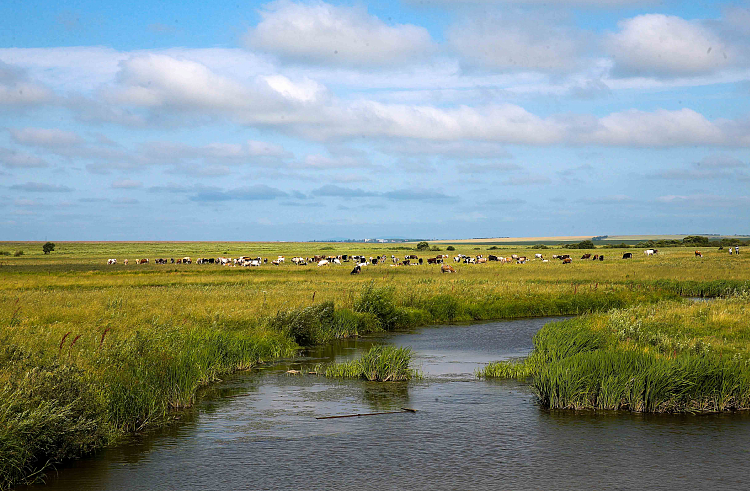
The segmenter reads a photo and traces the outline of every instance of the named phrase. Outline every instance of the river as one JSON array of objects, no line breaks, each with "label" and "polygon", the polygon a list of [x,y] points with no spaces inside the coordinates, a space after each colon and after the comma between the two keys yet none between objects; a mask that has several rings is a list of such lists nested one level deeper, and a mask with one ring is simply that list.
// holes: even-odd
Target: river
[{"label": "river", "polygon": [[[423,328],[409,332],[344,341],[311,350],[306,357],[230,376],[204,393],[198,405],[175,426],[71,463],[48,477],[48,484],[24,489],[43,490],[234,490],[238,489],[345,490],[455,490],[701,489],[744,489],[750,477],[750,414],[671,416],[541,410],[528,386],[512,381],[476,381],[473,370],[490,361],[527,355],[533,335],[549,318]],[[389,384],[332,380],[312,375],[287,375],[286,369],[305,369],[321,361],[350,359],[376,342],[411,347],[425,378],[417,382]],[[320,420],[315,417],[396,410],[402,407],[416,408],[416,413]]]}]

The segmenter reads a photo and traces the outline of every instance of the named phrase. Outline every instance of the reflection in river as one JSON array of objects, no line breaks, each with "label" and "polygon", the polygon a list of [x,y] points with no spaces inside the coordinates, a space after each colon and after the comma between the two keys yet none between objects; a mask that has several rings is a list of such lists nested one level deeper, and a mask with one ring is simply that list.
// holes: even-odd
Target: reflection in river
[{"label": "reflection in river", "polygon": [[[490,382],[474,380],[474,369],[492,360],[523,356],[530,350],[533,333],[551,319],[529,319],[422,329],[414,332],[346,341],[312,350],[305,358],[229,377],[206,393],[197,409],[174,427],[70,465],[50,480],[47,490],[334,489],[597,489],[744,489],[750,473],[746,465],[750,452],[750,417],[745,414],[690,416],[648,416],[625,413],[546,412],[537,407],[529,387],[515,382]],[[322,361],[348,359],[379,342],[411,347],[417,353],[416,362],[425,374],[424,380],[409,383],[389,384],[329,380],[318,376],[286,375],[287,368],[305,368]],[[314,417],[395,409],[405,406],[416,408],[418,412],[358,418],[318,420]]]}]

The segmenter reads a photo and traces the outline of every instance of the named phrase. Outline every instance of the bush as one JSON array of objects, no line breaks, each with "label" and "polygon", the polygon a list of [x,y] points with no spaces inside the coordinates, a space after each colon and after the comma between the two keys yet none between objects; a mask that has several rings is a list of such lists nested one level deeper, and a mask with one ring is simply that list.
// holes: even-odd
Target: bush
[{"label": "bush", "polygon": [[0,256],[9,256],[12,254],[8,251],[0,251]]},{"label": "bush", "polygon": [[532,249],[549,249],[549,247],[543,244],[537,244],[533,246],[532,245]]},{"label": "bush", "polygon": [[55,244],[51,242],[46,242],[43,246],[43,250],[44,254],[48,254],[53,251],[54,251],[55,247]]},{"label": "bush", "polygon": [[430,250],[433,251],[441,251],[441,249],[440,248],[436,246],[432,246]]},{"label": "bush", "polygon": [[23,250],[22,250],[15,251],[14,256],[15,257],[19,257],[23,255],[25,255],[24,254]]},{"label": "bush", "polygon": [[455,247],[453,246],[449,246],[445,249],[448,251],[455,251]]},{"label": "bush", "polygon": [[489,250],[497,250],[500,248],[496,246],[492,246],[487,249]]},{"label": "bush", "polygon": [[376,288],[372,282],[365,286],[359,298],[356,302],[354,308],[354,312],[373,314],[377,319],[382,329],[389,331],[403,326],[406,322],[405,312],[397,307],[393,298],[394,290],[386,287]]},{"label": "bush", "polygon": [[416,249],[420,251],[429,250],[430,248],[429,243],[425,241],[422,241],[417,244]]}]

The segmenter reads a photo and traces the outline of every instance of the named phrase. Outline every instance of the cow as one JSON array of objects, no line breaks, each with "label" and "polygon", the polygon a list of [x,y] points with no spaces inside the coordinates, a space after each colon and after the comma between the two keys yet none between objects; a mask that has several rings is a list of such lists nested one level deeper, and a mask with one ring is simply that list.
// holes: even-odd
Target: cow
[{"label": "cow", "polygon": [[593,260],[595,261],[598,260],[599,256],[600,255],[594,255],[592,259]]},{"label": "cow", "polygon": [[585,254],[583,254],[581,258],[583,261],[583,259],[587,259],[591,258],[591,254],[589,253]]},{"label": "cow", "polygon": [[144,259],[140,259],[136,260],[137,264],[148,264],[149,260],[146,258],[142,258]]},{"label": "cow", "polygon": [[700,257],[702,258],[703,256],[701,252],[702,251],[695,251],[695,257]]},{"label": "cow", "polygon": [[482,264],[487,262],[487,258],[481,257],[480,256],[477,260],[477,263]]},{"label": "cow", "polygon": [[568,264],[572,263],[572,259],[570,257],[566,257],[568,258],[563,259],[562,264]]},{"label": "cow", "polygon": [[171,264],[175,264],[175,259],[173,258],[170,259],[171,263]]},{"label": "cow", "polygon": [[324,266],[329,264],[329,261],[327,259],[323,259],[318,262],[318,266]]},{"label": "cow", "polygon": [[124,265],[126,265],[127,266],[129,261],[128,259],[124,259],[123,261]]},{"label": "cow", "polygon": [[535,253],[535,259],[543,259],[543,255],[539,253]]},{"label": "cow", "polygon": [[600,255],[599,257],[599,261],[603,261],[604,259],[604,255]]},{"label": "cow", "polygon": [[632,254],[631,252],[627,252],[623,254],[622,259],[632,259]]},{"label": "cow", "polygon": [[493,255],[489,255],[488,258],[489,261],[498,261],[500,260],[498,256]]},{"label": "cow", "polygon": [[224,257],[220,257],[216,259],[216,262],[221,265],[230,265],[232,261],[231,262],[231,258]]},{"label": "cow", "polygon": [[442,264],[444,265],[441,265],[441,273],[454,273],[457,271],[451,266],[446,264]]},{"label": "cow", "polygon": [[107,265],[113,265],[117,263],[117,260],[113,258],[107,260]]},{"label": "cow", "polygon": [[644,251],[644,254],[648,255],[648,256],[657,254],[658,252],[658,250],[654,249],[649,249]]},{"label": "cow", "polygon": [[361,272],[361,266],[359,265],[355,265],[355,266],[351,272],[350,273],[351,275],[360,274]]},{"label": "cow", "polygon": [[186,257],[182,258],[182,264],[191,264],[192,262],[190,257]]},{"label": "cow", "polygon": [[427,261],[428,264],[437,264],[437,258],[428,258]]},{"label": "cow", "polygon": [[523,256],[520,256],[516,261],[517,264],[525,264],[527,260],[527,257]]},{"label": "cow", "polygon": [[407,255],[406,254],[405,259],[412,260],[412,259],[417,260],[418,258],[418,256],[416,255]]}]

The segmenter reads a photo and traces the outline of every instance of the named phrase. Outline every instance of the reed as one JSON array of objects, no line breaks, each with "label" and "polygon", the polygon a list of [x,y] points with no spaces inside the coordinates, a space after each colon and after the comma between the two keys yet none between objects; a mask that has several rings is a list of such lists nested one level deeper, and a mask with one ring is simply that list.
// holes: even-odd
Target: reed
[{"label": "reed", "polygon": [[404,381],[420,377],[419,372],[409,367],[412,356],[412,349],[390,346],[373,346],[369,351],[365,353],[358,359],[347,362],[328,365],[325,370],[325,376],[339,378],[355,378],[380,382],[393,382]]}]

